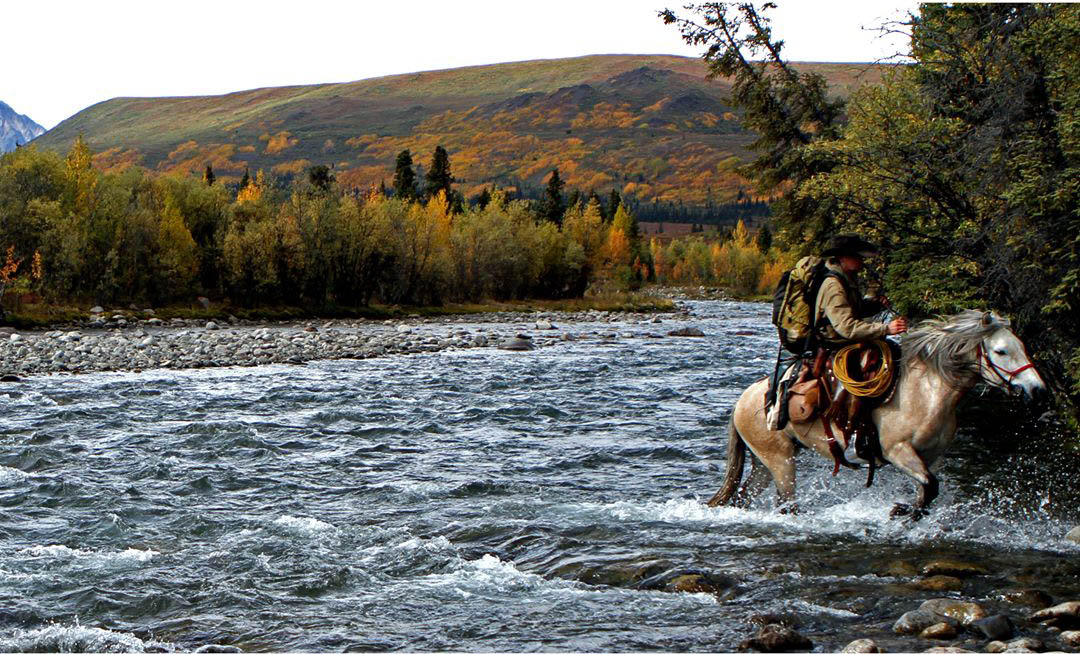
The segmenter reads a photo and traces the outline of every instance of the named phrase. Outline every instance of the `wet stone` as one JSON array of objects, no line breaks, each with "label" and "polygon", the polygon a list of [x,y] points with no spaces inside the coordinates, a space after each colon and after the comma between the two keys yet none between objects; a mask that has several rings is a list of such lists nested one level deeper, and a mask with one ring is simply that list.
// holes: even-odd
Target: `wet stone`
[{"label": "wet stone", "polygon": [[739,645],[739,650],[744,651],[773,652],[795,652],[808,651],[813,648],[813,642],[793,629],[779,624],[768,624],[761,628],[757,634],[751,638],[743,641]]},{"label": "wet stone", "polygon": [[937,576],[948,576],[962,578],[988,574],[988,570],[981,566],[966,562],[950,560],[936,560],[925,564],[921,570],[921,574],[928,577]]},{"label": "wet stone", "polygon": [[1005,592],[1001,594],[1002,599],[1010,603],[1031,607],[1037,609],[1045,609],[1053,604],[1052,597],[1047,593],[1041,590],[1035,589],[1021,589],[1023,590]]},{"label": "wet stone", "polygon": [[859,639],[849,643],[840,651],[845,654],[873,654],[882,652],[881,649],[873,639]]},{"label": "wet stone", "polygon": [[1080,630],[1071,630],[1067,631],[1064,631],[1059,634],[1061,641],[1065,644],[1071,647],[1080,647]]},{"label": "wet stone", "polygon": [[902,577],[914,577],[919,573],[919,569],[912,563],[905,561],[893,561],[885,568],[884,573],[889,576]]},{"label": "wet stone", "polygon": [[1007,645],[1006,652],[1040,652],[1044,651],[1045,647],[1044,643],[1039,639],[1028,637],[1008,641]]},{"label": "wet stone", "polygon": [[999,614],[971,622],[968,628],[972,631],[979,634],[988,639],[993,640],[999,640],[1007,638],[1013,635],[1014,631],[1013,624],[1007,615]]},{"label": "wet stone", "polygon": [[1080,628],[1080,601],[1068,601],[1036,612],[1030,617],[1033,621],[1046,623],[1048,626],[1057,627],[1063,629],[1071,629]]},{"label": "wet stone", "polygon": [[909,584],[912,588],[927,591],[934,592],[957,591],[962,590],[964,586],[963,580],[955,577],[944,575],[937,575],[914,581]]},{"label": "wet stone", "polygon": [[668,332],[668,336],[683,337],[703,337],[704,333],[700,329],[693,327],[686,327],[684,328],[676,329]]},{"label": "wet stone", "polygon": [[931,611],[920,609],[904,613],[894,624],[893,631],[898,634],[908,635],[921,633],[925,629],[942,621],[943,617]]},{"label": "wet stone", "polygon": [[995,640],[986,644],[985,651],[991,654],[997,654],[1005,651],[1008,649],[1008,645],[1004,642],[999,640]]},{"label": "wet stone", "polygon": [[956,638],[958,632],[955,626],[946,622],[939,622],[928,627],[920,632],[919,637],[924,639],[943,640],[950,640]]},{"label": "wet stone", "polygon": [[1065,537],[1066,540],[1073,543],[1080,544],[1080,526],[1076,526],[1067,533]]},{"label": "wet stone", "polygon": [[946,616],[966,626],[978,620],[985,618],[989,615],[984,608],[977,603],[954,600],[946,598],[926,600],[919,608],[942,616]]}]

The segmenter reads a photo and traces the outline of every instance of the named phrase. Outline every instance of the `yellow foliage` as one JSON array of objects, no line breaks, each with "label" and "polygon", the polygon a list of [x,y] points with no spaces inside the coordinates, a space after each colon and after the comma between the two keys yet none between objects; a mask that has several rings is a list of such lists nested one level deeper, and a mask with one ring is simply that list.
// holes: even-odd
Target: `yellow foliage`
[{"label": "yellow foliage", "polygon": [[299,139],[292,137],[290,132],[286,131],[282,131],[272,136],[265,134],[262,136],[267,136],[267,144],[264,153],[268,155],[277,154],[285,150],[295,146],[299,143]]},{"label": "yellow foliage", "polygon": [[299,159],[278,164],[272,167],[272,171],[279,174],[298,174],[311,165],[311,161],[306,159]]}]

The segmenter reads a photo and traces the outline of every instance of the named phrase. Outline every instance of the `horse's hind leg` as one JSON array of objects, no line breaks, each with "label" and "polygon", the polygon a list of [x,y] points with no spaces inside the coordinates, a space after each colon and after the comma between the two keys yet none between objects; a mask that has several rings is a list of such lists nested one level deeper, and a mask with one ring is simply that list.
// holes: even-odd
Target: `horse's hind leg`
[{"label": "horse's hind leg", "polygon": [[884,457],[918,482],[919,486],[915,502],[911,505],[903,504],[896,504],[889,515],[895,517],[909,515],[912,520],[919,520],[925,515],[929,506],[937,496],[939,491],[939,484],[937,478],[926,466],[923,460],[908,442],[901,442],[891,446]]},{"label": "horse's hind leg", "polygon": [[770,479],[770,475],[766,467],[760,463],[756,456],[751,454],[750,458],[751,468],[749,477],[743,482],[736,494],[733,503],[736,507],[744,508],[750,505],[751,501],[765,489]]},{"label": "horse's hind leg", "polygon": [[742,477],[745,460],[746,445],[734,424],[734,417],[729,422],[729,436],[727,456],[727,471],[721,487],[717,492],[706,504],[710,507],[714,507],[734,503],[738,504],[743,490],[739,485]]}]

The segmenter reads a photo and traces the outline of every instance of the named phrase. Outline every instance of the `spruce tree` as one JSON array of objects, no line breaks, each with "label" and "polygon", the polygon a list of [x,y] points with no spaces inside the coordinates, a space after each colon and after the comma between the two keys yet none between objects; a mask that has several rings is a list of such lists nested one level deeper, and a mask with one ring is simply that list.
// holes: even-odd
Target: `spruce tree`
[{"label": "spruce tree", "polygon": [[407,149],[400,152],[397,156],[393,181],[394,194],[397,198],[409,201],[416,199],[417,195],[416,188],[416,176],[412,167],[413,163],[410,151]]},{"label": "spruce tree", "polygon": [[481,211],[490,203],[491,199],[491,193],[486,186],[482,191],[478,197],[476,201],[476,205]]},{"label": "spruce tree", "polygon": [[428,198],[436,196],[439,191],[443,191],[448,202],[452,201],[452,192],[451,185],[454,181],[450,171],[450,163],[447,151],[439,144],[434,151],[430,168],[425,176],[426,185],[425,192]]},{"label": "spruce tree", "polygon": [[608,206],[605,215],[606,222],[611,222],[622,203],[621,197],[617,190],[613,189],[612,190],[609,195],[608,202]]},{"label": "spruce tree", "polygon": [[216,178],[211,166],[212,165],[207,164],[204,173],[203,179],[207,186],[212,186],[214,183]]},{"label": "spruce tree", "polygon": [[239,185],[239,189],[242,190],[250,184],[251,180],[249,172],[249,168],[245,167],[245,172],[241,180]]},{"label": "spruce tree", "polygon": [[562,190],[566,184],[560,179],[557,169],[553,169],[545,191],[545,196],[542,207],[541,214],[543,218],[560,226],[566,208],[562,194]]}]

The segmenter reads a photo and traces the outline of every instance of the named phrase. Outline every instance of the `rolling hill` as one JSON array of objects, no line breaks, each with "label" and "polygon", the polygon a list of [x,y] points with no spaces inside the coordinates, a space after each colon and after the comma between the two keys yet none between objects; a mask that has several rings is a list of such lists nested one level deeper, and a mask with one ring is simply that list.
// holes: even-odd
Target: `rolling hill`
[{"label": "rolling hill", "polygon": [[[95,163],[104,170],[119,170],[135,164],[159,171],[201,174],[208,163],[222,181],[238,178],[248,168],[282,176],[294,175],[317,163],[331,166],[340,183],[362,189],[391,180],[396,153],[409,148],[415,161],[425,167],[436,144],[448,149],[458,189],[470,196],[491,183],[502,186],[538,185],[556,167],[569,188],[605,192],[613,188],[642,202],[678,202],[694,205],[732,200],[746,185],[730,168],[745,157],[754,135],[741,128],[723,98],[731,86],[723,79],[709,80],[700,59],[658,55],[599,55],[568,59],[532,61],[414,73],[343,83],[258,89],[211,97],[117,98],[86,108],[34,141],[41,147],[66,151],[80,133],[96,153]],[[882,66],[812,63],[796,65],[825,75],[833,92],[846,96],[855,86],[880,79]]]}]

